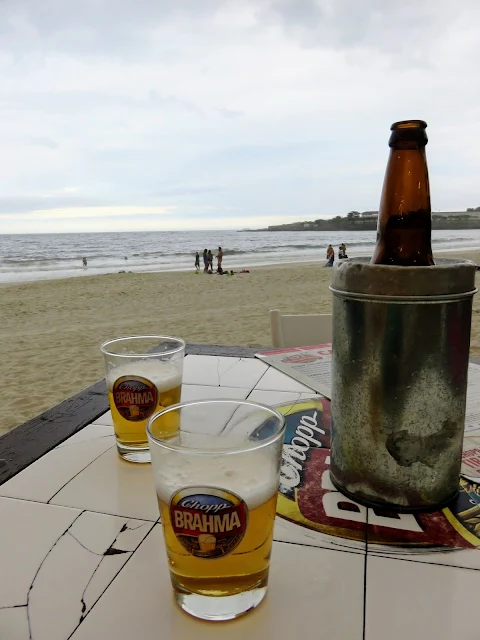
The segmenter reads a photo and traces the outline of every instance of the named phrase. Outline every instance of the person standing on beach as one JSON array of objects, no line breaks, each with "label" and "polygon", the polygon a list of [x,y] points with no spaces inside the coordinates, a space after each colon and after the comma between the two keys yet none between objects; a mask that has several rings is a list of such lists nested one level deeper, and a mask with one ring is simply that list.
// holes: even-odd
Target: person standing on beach
[{"label": "person standing on beach", "polygon": [[198,270],[199,270],[200,266],[200,257],[198,251],[196,252],[195,263],[195,269]]},{"label": "person standing on beach", "polygon": [[327,263],[324,265],[327,267],[333,267],[333,266],[335,255],[332,245],[329,245],[327,249],[327,255],[326,253],[327,259]]},{"label": "person standing on beach", "polygon": [[222,273],[222,268],[223,252],[221,247],[219,245],[218,249],[217,258],[217,269],[218,273]]},{"label": "person standing on beach", "polygon": [[[211,250],[208,250],[207,258],[208,260],[208,265],[210,269],[210,272],[213,273],[213,254]],[[207,269],[208,271],[208,268]]]},{"label": "person standing on beach", "polygon": [[82,260],[83,267],[86,268],[87,266],[87,258],[85,257],[83,257]]},{"label": "person standing on beach", "polygon": [[208,270],[208,258],[207,249],[204,249],[203,255],[204,269],[205,274]]}]

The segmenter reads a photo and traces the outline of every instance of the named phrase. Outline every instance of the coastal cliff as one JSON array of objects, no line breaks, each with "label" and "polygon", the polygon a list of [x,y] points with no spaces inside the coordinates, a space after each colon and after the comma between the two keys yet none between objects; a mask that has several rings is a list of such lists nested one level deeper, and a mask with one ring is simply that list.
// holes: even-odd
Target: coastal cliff
[{"label": "coastal cliff", "polygon": [[[319,219],[312,221],[303,221],[280,225],[272,225],[267,228],[254,230],[257,231],[372,231],[376,230],[377,224],[377,216],[378,212],[372,212],[351,212],[345,216],[338,216],[331,218]],[[480,212],[476,210],[472,211],[432,213],[432,229],[437,230],[453,230],[480,229]]]}]

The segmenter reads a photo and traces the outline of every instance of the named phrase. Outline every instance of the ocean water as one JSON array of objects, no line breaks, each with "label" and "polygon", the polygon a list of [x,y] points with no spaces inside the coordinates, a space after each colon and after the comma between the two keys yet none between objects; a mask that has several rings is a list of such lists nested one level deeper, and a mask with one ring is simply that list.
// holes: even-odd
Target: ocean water
[{"label": "ocean water", "polygon": [[[16,282],[110,273],[126,270],[136,272],[161,271],[179,271],[193,269],[196,251],[202,254],[204,248],[211,249],[216,256],[217,247],[221,245],[224,253],[223,267],[230,269],[248,268],[262,265],[316,261],[325,262],[326,247],[331,243],[337,250],[339,243],[346,243],[348,256],[371,255],[375,242],[375,231],[333,232],[305,231],[301,232],[198,231],[176,231],[169,232],[45,234],[29,235],[0,235],[0,282]],[[480,249],[480,230],[433,231],[433,252]],[[83,269],[82,256],[87,258],[88,266]]]}]

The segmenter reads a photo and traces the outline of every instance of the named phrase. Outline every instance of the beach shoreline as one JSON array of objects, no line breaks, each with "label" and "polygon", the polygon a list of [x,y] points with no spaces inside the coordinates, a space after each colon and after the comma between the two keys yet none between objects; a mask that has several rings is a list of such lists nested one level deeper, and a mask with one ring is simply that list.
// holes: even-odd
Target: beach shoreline
[{"label": "beach shoreline", "polygon": [[[196,231],[183,232],[139,232],[131,234],[118,232],[96,233],[0,235],[0,284],[23,283],[57,279],[90,277],[96,275],[114,274],[123,271],[138,273],[177,272],[192,272],[196,251],[202,256],[204,247],[212,247],[215,255],[219,246],[223,247],[225,267],[236,270],[315,263],[321,264],[325,258],[327,246],[331,244],[337,253],[340,244],[346,244],[348,256],[364,256],[372,255],[376,237],[375,231],[330,232],[314,231],[273,233],[269,232],[241,232],[229,230]],[[434,255],[472,251],[480,252],[480,229],[474,230],[432,232],[432,246]]]},{"label": "beach shoreline", "polygon": [[[6,382],[0,425],[0,434],[39,414],[103,377],[103,363],[99,347],[104,340],[124,335],[153,334],[176,335],[192,343],[268,347],[271,343],[268,311],[277,307],[284,313],[331,313],[330,269],[324,268],[325,260],[318,261],[251,267],[250,273],[236,273],[233,277],[197,274],[193,271],[119,273],[18,283],[1,283],[2,321],[0,325],[0,375]],[[480,357],[480,296],[474,296],[471,353]],[[468,252],[449,251],[441,253],[450,257],[464,257],[480,263],[480,251]]]},{"label": "beach shoreline", "polygon": [[[54,277],[46,277],[31,279],[27,277],[23,279],[7,281],[0,281],[0,288],[7,286],[17,286],[17,285],[60,280],[75,280],[79,278],[93,278],[125,273],[146,274],[177,273],[191,273],[196,270],[186,267],[168,269],[164,268],[160,269],[142,268],[136,267],[130,268],[128,267],[120,270],[115,269],[104,273],[92,273],[85,269],[79,269],[75,275],[70,274],[65,276],[58,274]],[[247,262],[243,263],[239,266],[235,265],[231,267],[236,273],[244,269],[257,269],[284,268],[299,266],[325,265],[326,260],[323,256],[315,259],[305,258],[304,260],[294,259],[279,260],[278,262]],[[457,248],[451,249],[443,248],[434,252],[436,255],[456,257],[461,257],[472,260],[478,264],[480,261],[480,247],[462,251]],[[368,257],[371,252],[367,251],[355,253],[349,257]],[[225,263],[228,263],[228,255],[227,253]],[[203,267],[201,267],[199,272],[203,272]]]}]

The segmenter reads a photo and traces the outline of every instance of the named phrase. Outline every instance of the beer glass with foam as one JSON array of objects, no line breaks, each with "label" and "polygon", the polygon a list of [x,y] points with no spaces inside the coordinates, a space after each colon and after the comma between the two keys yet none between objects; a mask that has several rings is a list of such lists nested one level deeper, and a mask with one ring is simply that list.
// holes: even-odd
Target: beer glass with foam
[{"label": "beer glass with foam", "polygon": [[[171,579],[176,600],[182,609],[196,617],[208,620],[226,620],[235,618],[258,605],[265,596],[268,578],[285,423],[283,416],[273,408],[247,401],[227,400],[205,400],[178,404],[151,417],[147,427],[153,469]],[[170,424],[176,424],[176,433],[172,436],[166,436]]]},{"label": "beer glass with foam", "polygon": [[[185,347],[184,341],[178,338],[162,336],[133,336],[106,341],[101,346],[105,364],[107,390],[113,421],[118,453],[123,458],[131,462],[150,462],[146,427],[148,420],[154,413],[180,401]],[[175,430],[175,425],[172,421],[169,433]]]}]

